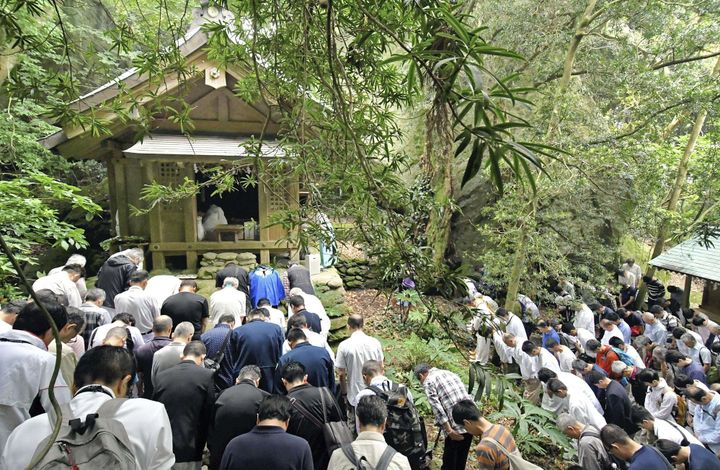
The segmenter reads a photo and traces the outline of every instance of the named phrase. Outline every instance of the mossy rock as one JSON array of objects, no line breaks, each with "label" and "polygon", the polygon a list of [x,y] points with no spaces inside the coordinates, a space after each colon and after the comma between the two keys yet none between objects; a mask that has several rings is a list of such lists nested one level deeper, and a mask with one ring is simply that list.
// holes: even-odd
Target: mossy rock
[{"label": "mossy rock", "polygon": [[217,270],[212,270],[211,268],[203,267],[198,272],[197,277],[199,280],[203,280],[214,279]]},{"label": "mossy rock", "polygon": [[331,289],[326,285],[317,285],[313,287],[317,295],[318,294],[323,294],[329,292]]},{"label": "mossy rock", "polygon": [[153,270],[149,273],[151,277],[161,275],[173,275],[173,273],[168,269],[155,269],[157,270]]},{"label": "mossy rock", "polygon": [[337,318],[349,315],[352,313],[352,310],[347,304],[343,303],[341,304],[335,305],[331,307],[326,308],[326,312],[329,318],[334,319],[332,318]]},{"label": "mossy rock", "polygon": [[342,317],[336,318],[331,319],[330,330],[331,332],[334,331],[344,328],[347,326],[347,317],[343,316]]},{"label": "mossy rock", "polygon": [[348,338],[351,335],[347,329],[341,329],[336,331],[331,331],[328,336],[328,342],[331,344],[336,344]]},{"label": "mossy rock", "polygon": [[326,308],[335,306],[340,304],[344,302],[344,297],[343,292],[339,290],[333,290],[323,293],[318,293],[318,297],[322,303]]},{"label": "mossy rock", "polygon": [[327,282],[327,286],[332,289],[336,289],[342,287],[343,283],[342,279],[338,276],[338,277],[332,279]]}]

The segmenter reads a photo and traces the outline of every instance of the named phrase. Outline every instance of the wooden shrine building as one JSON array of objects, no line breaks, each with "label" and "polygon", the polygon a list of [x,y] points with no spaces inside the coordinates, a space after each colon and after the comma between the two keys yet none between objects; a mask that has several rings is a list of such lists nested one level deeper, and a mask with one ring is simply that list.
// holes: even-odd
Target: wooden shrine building
[{"label": "wooden shrine building", "polygon": [[[96,116],[109,126],[110,135],[93,135],[88,128],[68,125],[42,141],[46,147],[70,159],[91,159],[104,162],[107,166],[111,213],[115,235],[120,237],[137,236],[147,240],[153,268],[196,269],[199,255],[205,252],[230,251],[255,252],[261,263],[269,263],[271,254],[293,256],[295,247],[287,242],[287,233],[280,225],[270,226],[269,218],[274,212],[298,206],[299,202],[299,183],[286,177],[263,178],[263,182],[245,189],[237,182],[235,191],[213,196],[214,187],[205,188],[198,194],[180,202],[159,204],[146,215],[132,215],[131,206],[143,208],[147,205],[140,197],[143,186],[155,182],[165,185],[182,183],[186,178],[200,183],[205,175],[197,169],[205,165],[242,165],[242,171],[257,171],[255,155],[242,145],[250,139],[259,137],[264,129],[261,159],[285,158],[284,152],[274,141],[280,129],[278,116],[268,115],[271,111],[261,102],[247,103],[231,92],[244,74],[242,67],[222,69],[209,60],[205,48],[209,37],[200,27],[204,22],[233,20],[228,11],[206,6],[195,9],[193,23],[185,36],[178,43],[179,50],[195,73],[181,83],[175,75],[169,73],[160,85],[150,83],[147,77],[132,69],[84,96],[73,104],[80,113]],[[111,111],[118,101],[128,109],[139,104],[151,113],[150,134],[137,142],[137,128]],[[212,204],[222,208],[228,221],[211,239],[199,239],[198,219]],[[165,108],[155,105],[156,99],[172,106],[180,106],[178,98],[189,104],[194,129],[190,138],[184,135],[170,113],[156,110]]]},{"label": "wooden shrine building", "polygon": [[686,240],[663,253],[648,263],[657,268],[679,273],[686,276],[684,292],[683,306],[687,307],[689,303],[689,297],[693,278],[705,280],[700,310],[706,312],[714,321],[720,321],[720,237],[711,237],[708,245],[701,243],[699,239],[693,238]]}]

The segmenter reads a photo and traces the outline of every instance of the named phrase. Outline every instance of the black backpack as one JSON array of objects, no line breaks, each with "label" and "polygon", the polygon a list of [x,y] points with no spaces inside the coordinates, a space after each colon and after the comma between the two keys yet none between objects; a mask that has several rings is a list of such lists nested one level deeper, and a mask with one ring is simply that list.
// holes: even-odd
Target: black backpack
[{"label": "black backpack", "polygon": [[407,397],[407,387],[392,383],[389,391],[373,385],[366,387],[386,402],[388,414],[384,435],[387,444],[400,453],[406,456],[410,462],[418,461],[425,455],[427,446],[427,438],[423,422],[416,408]]}]

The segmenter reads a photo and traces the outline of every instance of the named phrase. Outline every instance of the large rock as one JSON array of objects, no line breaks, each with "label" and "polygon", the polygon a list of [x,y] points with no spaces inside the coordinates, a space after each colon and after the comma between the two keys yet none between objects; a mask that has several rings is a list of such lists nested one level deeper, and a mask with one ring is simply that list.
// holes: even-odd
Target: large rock
[{"label": "large rock", "polygon": [[209,252],[202,254],[203,258],[204,259],[209,260],[213,260],[217,258],[217,253]]},{"label": "large rock", "polygon": [[232,261],[237,259],[237,255],[236,253],[228,252],[222,252],[224,253],[219,253],[217,256],[218,259],[225,261]]},{"label": "large rock", "polygon": [[352,313],[352,310],[347,304],[343,303],[341,304],[326,308],[326,312],[329,318],[333,319],[334,318],[344,317]]},{"label": "large rock", "polygon": [[333,332],[346,327],[347,325],[347,318],[343,316],[338,318],[331,319],[330,331]]},{"label": "large rock", "polygon": [[256,255],[254,253],[244,252],[243,253],[239,253],[236,258],[240,264],[255,264],[257,261]]},{"label": "large rock", "polygon": [[350,335],[349,331],[345,328],[346,329],[340,329],[336,331],[331,331],[328,336],[328,342],[331,344],[336,344],[348,338]]},{"label": "large rock", "polygon": [[326,308],[335,306],[340,304],[344,302],[343,292],[340,292],[340,289],[336,290],[332,290],[325,293],[318,293],[317,295],[322,303]]},{"label": "large rock", "polygon": [[198,272],[197,276],[199,280],[214,279],[215,275],[217,271],[214,271],[208,268],[201,268]]}]

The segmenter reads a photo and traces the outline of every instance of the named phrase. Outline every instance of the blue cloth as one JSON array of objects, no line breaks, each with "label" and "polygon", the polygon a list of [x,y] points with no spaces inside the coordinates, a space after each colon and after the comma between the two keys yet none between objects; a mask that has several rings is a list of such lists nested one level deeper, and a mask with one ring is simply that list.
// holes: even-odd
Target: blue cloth
[{"label": "blue cloth", "polygon": [[623,336],[623,339],[625,343],[631,345],[631,339],[632,341],[631,334],[631,330],[629,325],[623,320],[621,320],[617,325]]},{"label": "blue cloth", "polygon": [[306,318],[306,322],[309,329],[314,332],[320,334],[321,332],[321,322],[320,318],[316,313],[310,312],[304,309],[296,313],[302,315]]},{"label": "blue cloth", "polygon": [[285,354],[281,357],[277,367],[275,384],[277,393],[284,393],[285,391],[281,381],[282,372],[285,366],[290,362],[295,361],[300,363],[305,367],[308,377],[308,383],[316,387],[326,387],[331,391],[335,389],[334,364],[326,348],[314,346],[307,342],[303,342],[295,346],[295,348]]},{"label": "blue cloth", "polygon": [[694,380],[698,380],[707,385],[707,377],[704,371],[704,368],[695,362],[691,362],[690,364],[685,367],[681,368],[682,373]]},{"label": "blue cloth", "polygon": [[275,426],[266,426],[256,425],[249,433],[238,436],[231,440],[227,446],[223,455],[220,470],[238,470],[255,469],[278,470],[314,470],[312,454],[308,443],[303,438],[286,433],[282,428]]},{"label": "blue cloth", "polygon": [[[234,385],[236,376],[234,368],[235,364],[235,352],[232,347],[232,340],[230,338],[225,349],[225,355],[220,364],[220,367],[215,377],[216,390],[221,391]],[[221,323],[202,334],[201,339],[207,350],[207,358],[215,359],[230,329],[229,325],[225,323]]]},{"label": "blue cloth", "polygon": [[720,461],[717,456],[703,446],[695,444],[689,444],[690,452],[689,458],[687,464],[687,470],[720,470]]},{"label": "blue cloth", "polygon": [[234,370],[234,376],[238,375],[240,370],[247,365],[257,365],[261,370],[261,380],[259,388],[269,393],[275,391],[274,378],[275,368],[280,358],[283,344],[285,339],[281,327],[275,324],[256,319],[234,330],[230,341],[235,359]]},{"label": "blue cloth", "polygon": [[643,446],[630,458],[628,470],[672,470],[668,463],[659,452],[648,446]]},{"label": "blue cloth", "polygon": [[273,268],[267,267],[259,267],[250,274],[250,295],[253,308],[257,308],[258,301],[263,298],[267,298],[271,303],[273,307],[277,307],[281,301],[285,298],[285,290],[280,276]]},{"label": "blue cloth", "polygon": [[558,344],[562,344],[560,342],[560,338],[557,332],[552,328],[550,328],[550,330],[542,335],[542,347],[543,347],[547,348],[546,344],[549,339],[555,340]]}]

